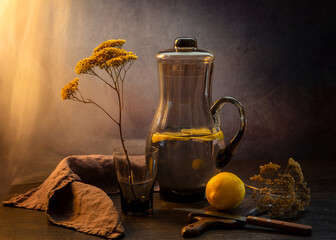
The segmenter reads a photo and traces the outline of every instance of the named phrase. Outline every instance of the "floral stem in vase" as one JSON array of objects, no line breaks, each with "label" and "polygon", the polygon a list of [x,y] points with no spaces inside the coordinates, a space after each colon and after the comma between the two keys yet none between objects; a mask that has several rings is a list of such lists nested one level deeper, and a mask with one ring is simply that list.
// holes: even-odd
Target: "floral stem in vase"
[{"label": "floral stem in vase", "polygon": [[[131,167],[130,161],[123,137],[121,119],[122,121],[122,110],[124,105],[123,100],[123,86],[126,74],[130,67],[137,58],[136,54],[132,52],[129,52],[121,48],[126,41],[122,39],[116,40],[109,40],[102,43],[93,50],[93,54],[88,58],[79,61],[75,68],[76,74],[87,74],[95,77],[103,82],[116,93],[118,98],[119,116],[118,120],[106,111],[101,105],[90,99],[85,99],[78,88],[79,82],[79,78],[74,78],[71,82],[64,86],[61,92],[61,96],[62,100],[67,100],[67,99],[85,103],[93,104],[104,112],[112,121],[118,125],[120,138],[123,150],[129,167],[128,169],[129,181],[134,199],[136,198],[133,186],[133,173]],[[96,67],[106,71],[110,79],[106,80],[95,72]],[[121,83],[121,90],[120,87],[120,81]]]},{"label": "floral stem in vase", "polygon": [[119,120],[118,124],[119,128],[119,133],[122,146],[129,168],[128,167],[129,175],[129,180],[128,178],[131,188],[132,194],[134,199],[136,199],[136,197],[133,186],[133,174],[131,165],[128,154],[125,144],[125,140],[123,138],[122,127],[121,123],[122,111],[122,104],[119,91],[117,91],[119,106]]}]

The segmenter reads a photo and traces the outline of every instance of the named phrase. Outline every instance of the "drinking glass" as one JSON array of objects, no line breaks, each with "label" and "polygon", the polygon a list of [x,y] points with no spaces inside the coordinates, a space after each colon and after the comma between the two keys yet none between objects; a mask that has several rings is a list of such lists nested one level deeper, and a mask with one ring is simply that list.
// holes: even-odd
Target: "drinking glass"
[{"label": "drinking glass", "polygon": [[121,201],[121,209],[125,214],[134,216],[147,215],[153,212],[153,189],[157,171],[158,148],[150,146],[146,147],[143,145],[127,145],[127,156],[123,148],[118,148],[114,149],[113,153],[115,165],[115,169],[120,191]]}]

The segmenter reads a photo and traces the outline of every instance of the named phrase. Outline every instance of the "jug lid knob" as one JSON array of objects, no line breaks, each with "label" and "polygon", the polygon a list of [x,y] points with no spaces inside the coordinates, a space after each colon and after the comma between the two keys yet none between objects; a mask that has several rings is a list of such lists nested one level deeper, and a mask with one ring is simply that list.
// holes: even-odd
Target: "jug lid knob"
[{"label": "jug lid knob", "polygon": [[175,39],[175,50],[186,50],[197,49],[197,40],[195,38],[189,37],[179,37]]},{"label": "jug lid knob", "polygon": [[199,62],[204,62],[209,63],[214,61],[214,54],[210,51],[199,49],[197,46],[197,40],[192,37],[179,37],[175,39],[174,48],[161,51],[156,54],[156,58],[159,62],[163,62],[171,64],[179,64],[182,62],[188,63]]}]

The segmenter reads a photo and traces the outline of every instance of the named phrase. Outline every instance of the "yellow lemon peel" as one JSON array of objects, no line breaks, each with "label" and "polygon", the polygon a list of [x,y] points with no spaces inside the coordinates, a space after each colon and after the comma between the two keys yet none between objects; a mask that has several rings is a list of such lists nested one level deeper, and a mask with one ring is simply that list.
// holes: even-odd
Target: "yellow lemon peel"
[{"label": "yellow lemon peel", "polygon": [[239,177],[232,173],[227,172],[223,172],[216,175],[210,179],[206,186],[206,197],[211,206],[212,206],[219,210],[223,210],[232,209],[236,207],[241,203],[244,198],[245,194],[245,185]]},{"label": "yellow lemon peel", "polygon": [[152,142],[154,143],[166,140],[187,141],[192,139],[198,141],[208,141],[219,140],[223,140],[224,136],[222,131],[219,131],[215,133],[211,134],[212,133],[210,129],[202,128],[198,128],[200,129],[183,129],[179,132],[163,132],[161,133],[157,132],[153,134],[152,138]]}]

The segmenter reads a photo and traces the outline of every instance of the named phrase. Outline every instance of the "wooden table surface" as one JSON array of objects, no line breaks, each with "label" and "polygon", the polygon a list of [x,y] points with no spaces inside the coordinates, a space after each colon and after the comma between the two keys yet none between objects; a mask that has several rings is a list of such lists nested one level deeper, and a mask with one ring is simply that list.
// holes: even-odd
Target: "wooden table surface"
[{"label": "wooden table surface", "polygon": [[[300,162],[302,168],[306,179],[311,190],[311,201],[310,205],[305,212],[300,213],[298,217],[290,220],[294,222],[310,225],[313,227],[313,235],[308,237],[296,236],[272,230],[250,226],[246,226],[242,229],[230,230],[211,230],[194,239],[336,239],[336,176],[335,172],[336,168],[336,160],[330,160],[328,161],[308,161]],[[143,217],[135,217],[127,216],[122,214],[122,220],[125,231],[124,239],[182,239],[181,235],[181,229],[188,224],[187,213],[173,210],[174,207],[203,207],[208,206],[206,202],[190,204],[182,204],[167,202],[160,199],[159,193],[154,193],[154,211],[151,216]],[[103,239],[95,236],[77,232],[66,228],[56,226],[49,223],[44,213],[40,211],[0,206],[0,240],[25,239]],[[242,178],[243,181],[247,181],[250,176],[257,171],[260,164],[256,162],[247,164],[243,161],[233,161],[225,170],[233,172]],[[8,193],[6,198],[22,193],[39,184],[25,184],[12,186]],[[118,210],[120,211],[120,203],[118,193],[111,196]]]}]

